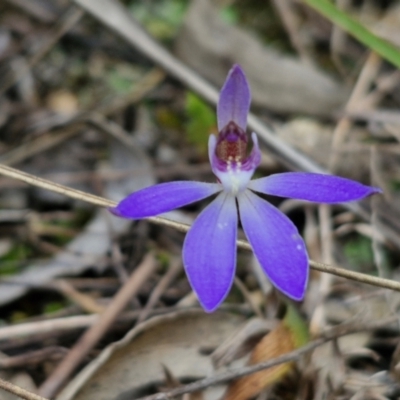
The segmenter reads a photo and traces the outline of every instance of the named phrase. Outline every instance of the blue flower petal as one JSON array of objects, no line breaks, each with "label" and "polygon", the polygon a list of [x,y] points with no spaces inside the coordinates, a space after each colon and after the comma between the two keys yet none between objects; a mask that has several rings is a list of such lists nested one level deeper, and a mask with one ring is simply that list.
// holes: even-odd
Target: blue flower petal
[{"label": "blue flower petal", "polygon": [[299,301],[303,299],[308,281],[308,258],[306,248],[304,242],[300,236],[296,227],[286,216],[273,206],[250,191],[248,190],[239,195],[238,200],[241,222],[246,235],[253,249],[255,255],[267,276],[276,287],[290,298]]},{"label": "blue flower petal", "polygon": [[382,193],[381,189],[375,187],[367,186],[355,181],[337,176],[302,172],[289,172],[271,175],[265,178],[257,179],[250,182],[249,189],[266,194],[315,202],[324,203],[339,203],[359,200],[367,196],[378,193]]},{"label": "blue flower petal", "polygon": [[237,214],[235,199],[231,194],[222,193],[200,213],[186,236],[183,248],[183,260],[186,272],[191,285],[205,311],[212,312],[220,305],[230,290],[234,277],[236,262]]},{"label": "blue flower petal", "polygon": [[155,185],[138,191],[131,194],[124,199],[114,208],[110,210],[116,215],[127,218],[136,219],[140,219],[161,214],[200,200],[210,196],[215,193],[222,190],[222,187],[218,184],[205,183],[188,181],[178,181]]},{"label": "blue flower petal", "polygon": [[221,90],[217,108],[218,130],[221,131],[230,121],[234,122],[245,131],[247,123],[247,117],[250,107],[251,95],[249,86],[245,74],[239,65],[235,65],[231,69]]}]

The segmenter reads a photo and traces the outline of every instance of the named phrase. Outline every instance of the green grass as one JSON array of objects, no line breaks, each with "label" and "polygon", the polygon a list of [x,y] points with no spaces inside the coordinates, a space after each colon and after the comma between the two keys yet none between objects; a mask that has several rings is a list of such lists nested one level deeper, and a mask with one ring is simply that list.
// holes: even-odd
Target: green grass
[{"label": "green grass", "polygon": [[308,5],[352,36],[358,40],[371,50],[375,51],[378,54],[384,59],[388,61],[397,67],[400,67],[400,49],[383,39],[373,33],[353,18],[337,8],[330,0],[303,0],[304,3]]}]

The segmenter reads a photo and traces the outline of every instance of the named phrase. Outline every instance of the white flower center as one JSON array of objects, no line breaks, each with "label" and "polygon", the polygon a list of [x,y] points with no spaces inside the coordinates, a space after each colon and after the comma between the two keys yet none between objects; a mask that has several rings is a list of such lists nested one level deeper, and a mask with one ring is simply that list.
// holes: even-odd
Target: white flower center
[{"label": "white flower center", "polygon": [[218,176],[223,186],[225,191],[229,192],[235,196],[240,192],[245,190],[251,178],[253,171],[248,171],[242,170],[242,162],[240,161],[235,162],[231,159],[228,159],[226,167],[226,172],[219,171]]}]

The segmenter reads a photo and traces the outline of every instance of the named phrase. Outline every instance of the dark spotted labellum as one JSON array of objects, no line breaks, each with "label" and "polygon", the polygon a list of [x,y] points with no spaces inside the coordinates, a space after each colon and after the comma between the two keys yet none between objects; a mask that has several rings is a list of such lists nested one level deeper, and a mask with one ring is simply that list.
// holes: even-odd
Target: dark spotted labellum
[{"label": "dark spotted labellum", "polygon": [[247,145],[248,141],[246,132],[241,129],[236,123],[231,122],[220,131],[217,139],[216,154],[218,158],[222,161],[229,162],[243,162],[246,157],[247,149]]}]

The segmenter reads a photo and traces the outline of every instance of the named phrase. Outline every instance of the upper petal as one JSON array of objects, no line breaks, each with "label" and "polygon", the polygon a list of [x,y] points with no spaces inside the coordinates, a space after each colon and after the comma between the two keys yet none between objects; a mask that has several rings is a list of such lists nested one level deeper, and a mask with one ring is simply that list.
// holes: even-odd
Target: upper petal
[{"label": "upper petal", "polygon": [[236,263],[237,213],[235,198],[226,193],[222,193],[200,213],[186,236],[183,248],[183,260],[188,279],[202,306],[208,312],[212,312],[217,308],[227,295],[233,282]]},{"label": "upper petal", "polygon": [[248,112],[249,112],[251,97],[250,89],[245,74],[239,65],[234,65],[230,71],[220,93],[217,109],[218,128],[220,132],[230,121],[235,122],[238,126],[244,130],[246,130]]},{"label": "upper petal", "polygon": [[303,299],[308,279],[308,257],[305,245],[294,224],[286,216],[273,206],[250,191],[248,190],[238,196],[239,211],[243,228],[247,237],[260,264],[270,280],[277,288],[289,297],[298,301]]},{"label": "upper petal", "polygon": [[298,199],[324,203],[338,203],[359,200],[367,196],[377,193],[382,193],[381,189],[375,187],[367,186],[355,181],[337,176],[321,174],[300,172],[289,172],[271,175],[265,178],[257,179],[250,182],[249,188],[255,191],[271,195]]},{"label": "upper petal", "polygon": [[221,186],[217,184],[187,181],[178,181],[174,182],[164,183],[145,188],[131,194],[124,199],[114,208],[109,211],[119,216],[127,218],[138,219],[144,218],[161,214],[197,201],[205,198],[221,190]]}]

